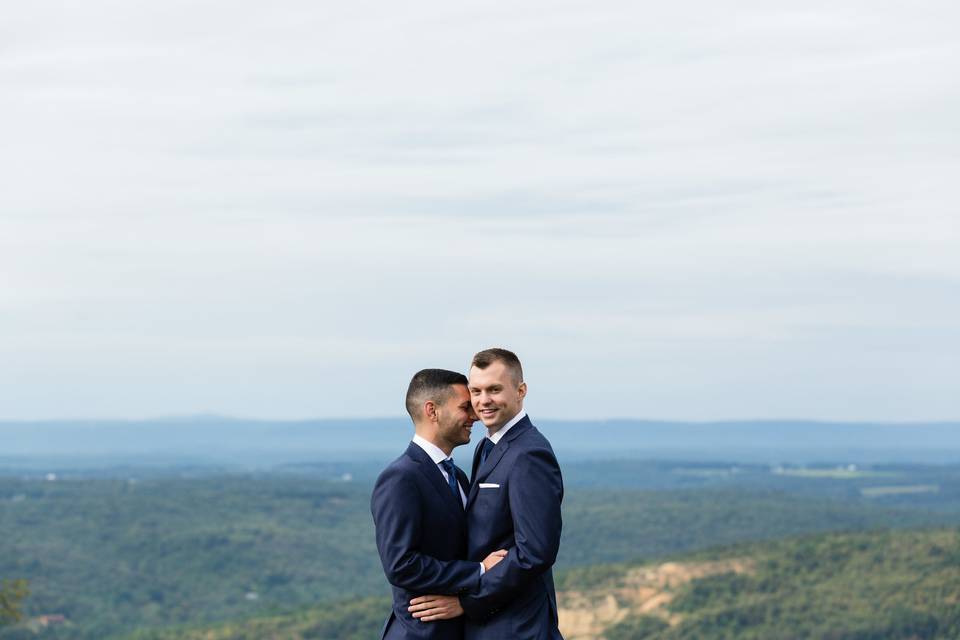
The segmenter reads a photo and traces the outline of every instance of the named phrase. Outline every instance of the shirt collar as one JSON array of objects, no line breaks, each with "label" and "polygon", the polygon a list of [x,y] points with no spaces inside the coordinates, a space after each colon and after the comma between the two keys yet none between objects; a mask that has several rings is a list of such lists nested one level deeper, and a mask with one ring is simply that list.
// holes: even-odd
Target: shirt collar
[{"label": "shirt collar", "polygon": [[507,432],[511,428],[515,425],[527,415],[525,410],[521,408],[521,411],[495,433],[487,437],[496,445],[499,441]]},{"label": "shirt collar", "polygon": [[434,463],[439,464],[448,458],[448,457],[441,449],[418,434],[415,434],[412,441],[423,449],[428,455]]}]

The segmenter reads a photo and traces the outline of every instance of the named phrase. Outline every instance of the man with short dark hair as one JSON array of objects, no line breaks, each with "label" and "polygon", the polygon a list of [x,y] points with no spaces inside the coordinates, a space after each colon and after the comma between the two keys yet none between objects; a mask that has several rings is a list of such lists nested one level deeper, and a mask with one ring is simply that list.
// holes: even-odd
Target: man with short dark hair
[{"label": "man with short dark hair", "polygon": [[[508,552],[505,559],[482,576],[478,587],[459,594],[457,598],[466,615],[464,630],[466,640],[563,640],[558,628],[557,607],[552,570],[559,549],[563,487],[559,466],[549,442],[532,424],[522,407],[527,391],[520,362],[515,353],[495,347],[474,355],[470,371],[469,388],[473,409],[487,428],[487,436],[476,447],[467,506],[468,559],[481,558],[494,549],[505,548]],[[425,619],[443,619],[442,611],[450,608],[451,597],[430,595],[411,600],[413,615]]]},{"label": "man with short dark hair", "polygon": [[408,610],[409,600],[425,593],[456,594],[479,588],[480,574],[496,565],[507,553],[501,549],[485,555],[482,561],[467,561],[465,504],[468,482],[465,473],[454,465],[451,454],[455,447],[469,442],[472,425],[476,419],[467,388],[467,379],[463,374],[439,369],[425,369],[414,375],[407,389],[406,407],[415,425],[415,435],[407,450],[380,474],[371,497],[371,508],[376,530],[376,542],[383,567],[393,592],[393,607],[381,635],[382,639],[414,638],[428,640],[463,640],[463,619],[459,601],[454,598],[425,623],[412,617]]}]

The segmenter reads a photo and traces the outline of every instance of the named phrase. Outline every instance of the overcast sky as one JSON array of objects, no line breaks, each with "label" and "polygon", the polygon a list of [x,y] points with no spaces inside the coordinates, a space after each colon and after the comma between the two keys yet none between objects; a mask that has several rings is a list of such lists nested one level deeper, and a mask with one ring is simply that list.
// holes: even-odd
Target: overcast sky
[{"label": "overcast sky", "polygon": [[554,418],[631,417],[699,420],[768,417],[898,421],[960,418],[960,46],[957,2],[522,2],[409,2],[34,0],[5,6],[0,24],[0,418],[141,417],[204,412],[270,418],[400,415],[408,377],[423,366],[465,369],[473,352],[495,344],[514,349],[525,363],[531,415]]}]

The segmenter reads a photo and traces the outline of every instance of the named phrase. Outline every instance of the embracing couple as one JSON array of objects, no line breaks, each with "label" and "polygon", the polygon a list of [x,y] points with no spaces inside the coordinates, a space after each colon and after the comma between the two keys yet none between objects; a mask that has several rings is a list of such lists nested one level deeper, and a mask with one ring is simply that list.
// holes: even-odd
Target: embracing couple
[{"label": "embracing couple", "polygon": [[[551,568],[557,556],[561,531],[562,478],[557,460],[547,439],[534,427],[522,406],[527,389],[518,357],[508,350],[493,348],[475,354],[468,375],[439,369],[426,369],[413,376],[406,395],[406,408],[415,425],[415,436],[404,454],[389,465],[378,478],[371,501],[378,551],[393,594],[392,610],[381,635],[381,639],[486,640],[562,640],[558,628],[556,599]],[[453,448],[469,442],[472,425],[479,417],[488,431],[474,451],[470,479],[453,463]]]}]

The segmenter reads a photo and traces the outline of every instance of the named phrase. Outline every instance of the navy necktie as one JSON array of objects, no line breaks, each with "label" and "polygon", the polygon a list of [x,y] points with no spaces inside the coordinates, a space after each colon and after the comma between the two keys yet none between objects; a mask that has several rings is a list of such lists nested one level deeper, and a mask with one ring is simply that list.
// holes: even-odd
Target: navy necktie
[{"label": "navy necktie", "polygon": [[456,469],[453,460],[448,458],[440,462],[440,464],[447,473],[449,486],[458,503],[462,505],[462,501],[460,493],[459,486],[456,475]]},{"label": "navy necktie", "polygon": [[488,438],[484,438],[481,450],[480,457],[480,465],[483,465],[490,452],[495,446],[492,440]]}]

